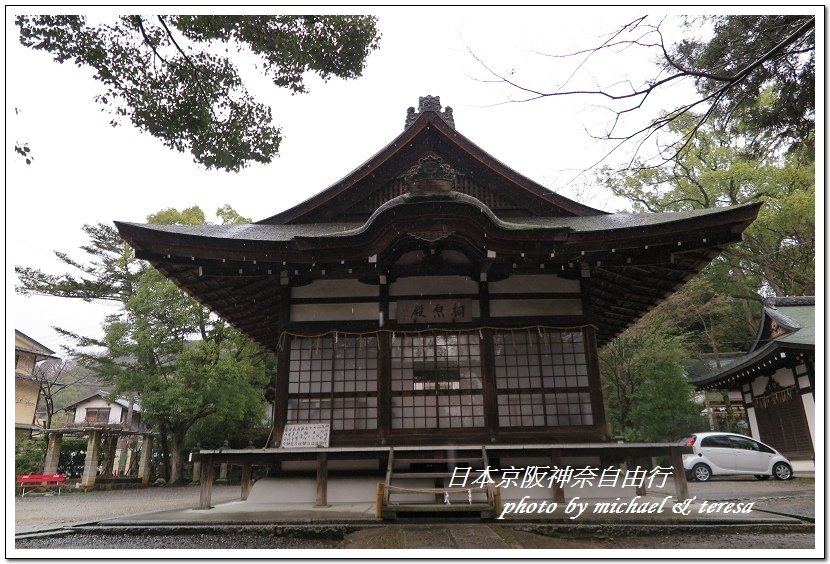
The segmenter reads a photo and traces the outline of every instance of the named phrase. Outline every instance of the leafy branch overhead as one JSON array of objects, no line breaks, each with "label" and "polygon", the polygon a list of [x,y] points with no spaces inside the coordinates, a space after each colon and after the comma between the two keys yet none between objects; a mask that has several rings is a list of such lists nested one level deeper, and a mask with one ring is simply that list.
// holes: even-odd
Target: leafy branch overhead
[{"label": "leafy branch overhead", "polygon": [[[677,159],[704,125],[724,129],[735,119],[752,124],[757,132],[757,139],[774,140],[776,146],[787,150],[812,145],[815,116],[815,18],[810,15],[704,16],[684,19],[683,30],[689,36],[676,43],[667,42],[664,32],[665,20],[653,25],[643,16],[618,28],[597,45],[571,53],[550,55],[552,62],[577,61],[571,73],[563,72],[564,82],[553,87],[542,88],[512,77],[512,73],[500,73],[479,60],[496,82],[507,85],[522,95],[515,102],[576,95],[598,98],[608,104],[610,119],[605,131],[594,137],[614,143],[606,158],[626,142],[635,146],[629,167],[645,165],[637,158],[644,144],[683,116],[694,114],[698,120],[671,152],[661,154],[658,165]],[[589,61],[607,54],[612,65],[616,56],[639,49],[656,55],[655,75],[641,81],[619,80],[617,75],[606,76],[607,86],[579,82]],[[666,91],[674,85],[691,79],[698,95],[676,103],[656,120],[632,123],[632,116],[660,91]],[[708,40],[692,39],[700,30],[712,32]]]},{"label": "leafy branch overhead", "polygon": [[247,89],[229,52],[233,50],[252,59],[273,84],[299,94],[307,91],[304,74],[311,71],[326,81],[333,77],[349,79],[361,77],[368,55],[378,47],[380,37],[373,16],[122,16],[113,23],[89,25],[84,16],[56,15],[52,16],[18,16],[16,20],[22,45],[51,53],[58,63],[70,61],[80,67],[90,67],[105,90],[95,98],[113,114],[113,127],[124,119],[161,140],[167,147],[192,153],[195,161],[209,168],[237,171],[253,162],[268,163],[277,155],[281,139],[280,128],[272,123],[271,107],[257,100]]}]

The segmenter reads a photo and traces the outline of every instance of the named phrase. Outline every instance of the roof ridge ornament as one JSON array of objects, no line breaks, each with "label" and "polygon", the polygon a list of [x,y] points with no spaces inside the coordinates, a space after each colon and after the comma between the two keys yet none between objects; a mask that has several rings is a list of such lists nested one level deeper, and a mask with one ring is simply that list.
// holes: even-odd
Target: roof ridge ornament
[{"label": "roof ridge ornament", "polygon": [[448,165],[442,162],[441,158],[432,155],[428,155],[419,159],[419,161],[404,174],[405,184],[409,193],[419,195],[437,193],[447,193],[452,191],[457,172]]},{"label": "roof ridge ornament", "polygon": [[436,112],[449,126],[455,129],[455,126],[452,108],[448,106],[441,112],[440,96],[427,95],[419,98],[419,102],[418,111],[416,112],[414,107],[408,107],[405,124],[405,129],[415,122],[421,113],[428,111]]}]

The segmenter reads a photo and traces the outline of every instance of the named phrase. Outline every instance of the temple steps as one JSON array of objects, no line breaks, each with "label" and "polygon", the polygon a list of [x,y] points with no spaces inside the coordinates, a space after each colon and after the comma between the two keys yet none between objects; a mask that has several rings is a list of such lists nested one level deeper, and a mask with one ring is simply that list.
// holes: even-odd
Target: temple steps
[{"label": "temple steps", "polygon": [[[483,518],[494,518],[499,499],[496,488],[489,486],[485,488],[471,487],[448,487],[454,475],[453,470],[460,467],[486,468],[488,464],[486,447],[481,446],[481,456],[451,456],[445,451],[425,450],[414,455],[410,449],[403,458],[396,458],[394,447],[390,450],[385,481],[378,493],[377,514],[384,519],[396,519],[400,513],[416,513],[422,515],[448,513],[477,513]],[[419,480],[426,481],[426,484],[411,483]]]}]

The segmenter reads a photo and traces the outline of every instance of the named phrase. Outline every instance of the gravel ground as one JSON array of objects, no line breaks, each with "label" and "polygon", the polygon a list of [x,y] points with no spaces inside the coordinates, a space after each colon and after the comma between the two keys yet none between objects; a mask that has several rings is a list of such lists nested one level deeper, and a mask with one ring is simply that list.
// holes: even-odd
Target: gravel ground
[{"label": "gravel ground", "polygon": [[[104,491],[95,491],[84,493],[77,491],[64,492],[60,495],[27,494],[23,499],[19,495],[15,497],[15,533],[20,533],[48,529],[106,519],[151,512],[198,507],[200,492],[199,486],[181,486],[179,487],[158,487],[143,489],[131,489]],[[240,499],[241,489],[238,485],[232,486],[215,484],[212,493],[212,504],[216,504]]]},{"label": "gravel ground", "polygon": [[[135,549],[320,549],[417,548],[428,546],[435,548],[503,548],[612,550],[623,549],[677,549],[680,557],[685,549],[815,549],[816,538],[813,533],[802,532],[738,533],[675,533],[640,537],[603,535],[596,538],[571,538],[548,536],[498,525],[478,524],[417,525],[393,524],[364,529],[340,538],[332,536],[325,538],[281,536],[268,531],[262,532],[163,534],[148,532],[138,535],[116,534],[71,534],[15,540],[15,549],[122,549],[126,546]],[[30,495],[15,498],[15,533],[52,529],[140,513],[196,507],[200,488],[193,486],[144,489],[73,493],[56,496]],[[804,479],[784,483],[729,480],[704,484],[690,484],[690,495],[712,499],[755,499],[758,507],[806,517],[814,515],[813,483]],[[216,504],[240,499],[240,486],[214,485],[212,502]]]},{"label": "gravel ground", "polygon": [[314,539],[255,534],[236,533],[231,535],[209,534],[165,535],[144,534],[139,536],[133,535],[98,535],[74,534],[61,537],[37,538],[18,540],[14,543],[16,549],[123,549],[127,547],[134,549],[166,549],[189,550],[214,549],[308,549],[337,548],[338,540]]},{"label": "gravel ground", "polygon": [[[167,549],[190,550],[213,549],[272,549],[276,550],[295,549],[414,549],[418,548],[465,549],[481,549],[480,534],[468,533],[466,538],[455,539],[451,545],[410,544],[411,529],[404,526],[390,526],[377,529],[364,529],[340,539],[316,539],[245,533],[225,534],[155,535],[97,535],[75,534],[59,537],[22,539],[15,542],[15,549],[125,549]],[[503,544],[488,548],[515,549],[567,549],[590,550],[645,549],[679,550],[726,549],[741,550],[773,549],[777,550],[812,549],[816,548],[816,539],[813,533],[763,534],[744,533],[732,534],[677,534],[640,537],[584,538],[579,539],[552,537],[500,527],[491,527],[502,538]]]}]

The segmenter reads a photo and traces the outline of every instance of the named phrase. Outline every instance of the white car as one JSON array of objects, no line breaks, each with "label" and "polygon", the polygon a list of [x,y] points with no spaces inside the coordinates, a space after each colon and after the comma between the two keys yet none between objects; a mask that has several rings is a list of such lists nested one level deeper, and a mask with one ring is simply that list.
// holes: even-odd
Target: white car
[{"label": "white car", "polygon": [[792,466],[787,458],[771,447],[752,438],[739,434],[720,432],[703,432],[684,437],[680,443],[693,448],[693,454],[683,454],[683,463],[688,479],[704,482],[710,480],[713,475],[738,475],[745,474],[754,475],[757,479],[764,480],[772,476],[780,480],[790,480],[793,476]]}]

